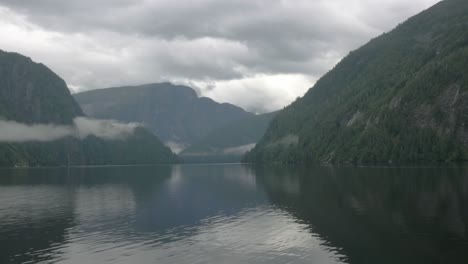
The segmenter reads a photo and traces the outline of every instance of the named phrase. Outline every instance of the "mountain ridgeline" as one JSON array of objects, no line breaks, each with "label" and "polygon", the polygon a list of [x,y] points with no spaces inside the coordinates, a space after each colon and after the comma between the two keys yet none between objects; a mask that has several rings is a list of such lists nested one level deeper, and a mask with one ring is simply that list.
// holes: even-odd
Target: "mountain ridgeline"
[{"label": "mountain ridgeline", "polygon": [[[110,140],[89,136],[83,139],[68,137],[49,142],[30,141],[24,142],[0,142],[0,166],[48,166],[71,165],[136,164],[172,163],[176,161],[175,155],[160,142],[158,138],[148,131],[142,128],[136,128],[133,134],[125,140]],[[44,65],[35,63],[30,59],[19,54],[0,51],[0,119],[17,122],[29,125],[37,124],[62,125],[72,126],[75,118],[84,116],[83,112],[70,93],[64,81]],[[1,133],[5,133],[4,129]]]},{"label": "mountain ridgeline", "polygon": [[184,148],[205,137],[214,129],[239,120],[254,116],[254,114],[247,112],[241,108],[227,103],[221,104],[204,97],[198,97],[193,88],[167,83],[101,89],[75,94],[75,98],[87,115],[97,118],[114,119],[127,122],[141,122],[164,142],[175,147]]},{"label": "mountain ridgeline", "polygon": [[282,111],[274,118],[263,138],[244,160],[251,162],[269,162],[292,163],[308,162],[363,163],[458,161],[468,160],[468,0],[445,0],[405,22],[392,31],[372,40],[361,48],[352,52],[314,85],[304,96]]}]

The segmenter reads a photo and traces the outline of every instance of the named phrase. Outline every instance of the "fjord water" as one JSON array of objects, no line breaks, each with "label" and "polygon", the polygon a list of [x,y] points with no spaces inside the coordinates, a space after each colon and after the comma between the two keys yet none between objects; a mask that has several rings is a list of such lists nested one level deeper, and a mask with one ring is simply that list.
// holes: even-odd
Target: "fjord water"
[{"label": "fjord water", "polygon": [[464,167],[440,168],[305,167],[252,167],[240,165],[185,165],[175,166],[0,170],[0,263],[295,263],[468,263],[468,169]]}]

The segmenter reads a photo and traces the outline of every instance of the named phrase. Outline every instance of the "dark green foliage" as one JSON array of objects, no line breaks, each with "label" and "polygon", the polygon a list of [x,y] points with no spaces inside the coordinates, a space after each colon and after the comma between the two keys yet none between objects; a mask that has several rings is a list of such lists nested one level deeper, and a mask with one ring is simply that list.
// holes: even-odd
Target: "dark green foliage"
[{"label": "dark green foliage", "polygon": [[[170,149],[164,146],[157,137],[147,130],[142,128],[138,128],[133,136],[126,140],[121,140],[107,141],[104,147],[108,154],[108,158],[105,162],[105,164],[122,164],[126,165],[133,164],[149,164],[172,163],[176,163],[177,159],[176,155],[172,153]],[[96,153],[87,149],[85,153]],[[96,145],[88,144],[92,147]],[[91,159],[89,163],[94,162]]]},{"label": "dark green foliage", "polygon": [[[83,140],[68,138],[52,142],[0,143],[0,166],[52,166],[75,165],[138,164],[172,163],[177,161],[176,156],[152,134],[144,129],[138,129],[134,135],[125,140],[119,140],[107,141],[93,137],[89,137]],[[15,53],[0,52],[0,119],[12,120],[29,124],[43,123],[62,124],[72,124],[74,117],[83,116],[82,111],[71,95],[64,81],[42,64],[33,63],[30,59]]]},{"label": "dark green foliage", "polygon": [[[445,0],[409,20],[392,31],[377,38],[347,56],[331,71],[321,78],[307,94],[279,113],[256,148],[246,156],[246,161],[255,162],[314,162],[365,163],[467,160],[468,156],[468,77],[468,2],[459,0]],[[292,144],[284,144],[280,141],[287,136],[294,136],[299,139]]]},{"label": "dark green foliage", "polygon": [[94,90],[73,95],[88,116],[99,118],[112,119],[128,122],[138,122],[143,123],[164,142],[173,142],[185,145],[189,145],[205,137],[212,129],[246,118],[253,116],[253,114],[231,104],[220,104],[208,98],[199,98],[193,89],[189,87],[164,83],[150,84],[133,87],[122,87]]}]

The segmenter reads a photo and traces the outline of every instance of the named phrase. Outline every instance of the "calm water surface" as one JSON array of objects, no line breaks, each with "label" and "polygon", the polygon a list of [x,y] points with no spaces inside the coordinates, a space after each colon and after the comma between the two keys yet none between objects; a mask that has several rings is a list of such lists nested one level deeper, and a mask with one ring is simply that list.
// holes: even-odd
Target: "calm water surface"
[{"label": "calm water surface", "polygon": [[274,167],[250,167],[239,165],[186,165],[180,166],[85,168],[59,169],[0,170],[0,263],[221,263],[393,263],[468,263],[468,169],[463,167],[451,168],[412,168],[298,167],[294,168]]}]

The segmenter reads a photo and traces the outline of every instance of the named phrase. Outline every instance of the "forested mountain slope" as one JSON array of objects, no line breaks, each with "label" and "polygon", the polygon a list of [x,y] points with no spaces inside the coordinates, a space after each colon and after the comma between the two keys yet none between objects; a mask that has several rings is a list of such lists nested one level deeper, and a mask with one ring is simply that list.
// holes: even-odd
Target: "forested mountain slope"
[{"label": "forested mountain slope", "polygon": [[[137,128],[132,136],[124,140],[106,140],[93,136],[89,136],[82,140],[72,137],[68,137],[49,142],[29,141],[22,143],[0,142],[0,166],[47,166],[70,165],[135,164],[147,164],[176,162],[176,156],[160,142],[158,138],[143,128]],[[30,59],[19,54],[0,51],[0,119],[17,122],[29,125],[37,124],[62,125],[72,126],[74,118],[83,116],[83,112],[70,93],[64,81],[44,65],[35,63]],[[0,133],[5,133],[5,128],[0,127]]]},{"label": "forested mountain slope", "polygon": [[324,76],[301,98],[279,113],[256,148],[245,157],[248,162],[351,162],[364,163],[387,162],[442,161],[467,160],[468,154],[468,0],[445,0],[405,22],[392,31],[374,39],[359,49],[350,53],[333,69]]}]

